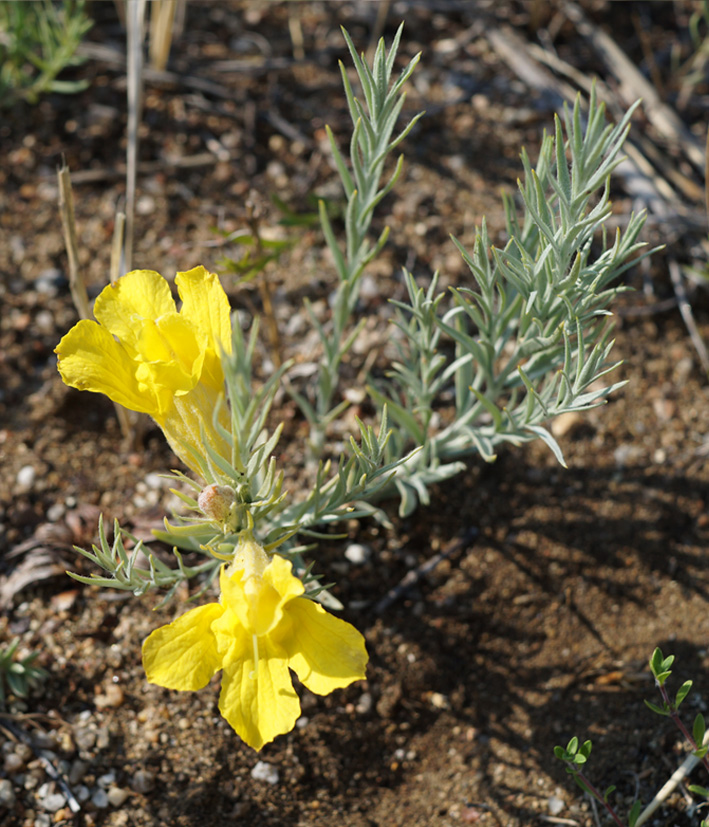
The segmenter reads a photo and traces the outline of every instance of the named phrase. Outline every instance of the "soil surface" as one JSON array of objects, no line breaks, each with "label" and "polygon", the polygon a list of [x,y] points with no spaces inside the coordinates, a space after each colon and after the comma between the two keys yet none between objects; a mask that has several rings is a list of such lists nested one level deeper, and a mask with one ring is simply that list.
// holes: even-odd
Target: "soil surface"
[{"label": "soil surface", "polygon": [[[0,533],[0,643],[19,638],[22,655],[35,650],[50,679],[24,700],[10,696],[0,723],[0,823],[7,826],[256,825],[502,825],[597,824],[592,808],[552,753],[574,735],[594,740],[588,773],[625,817],[634,798],[648,802],[676,768],[686,751],[673,724],[650,713],[642,699],[659,700],[646,664],[655,646],[678,657],[672,687],[691,677],[696,687],[682,709],[688,726],[708,694],[709,393],[705,374],[676,306],[667,257],[691,261],[705,229],[650,220],[644,239],[671,247],[626,275],[635,292],[624,296],[616,319],[618,377],[629,383],[602,409],[555,423],[568,470],[539,443],[503,451],[494,465],[471,459],[466,473],[434,491],[431,505],[400,521],[396,501],[386,505],[395,528],[347,524],[348,539],[321,544],[316,564],[346,607],[343,615],[365,634],[371,658],[367,680],[321,699],[302,691],[303,718],[294,731],[255,754],[217,714],[217,683],[198,693],[178,693],[147,685],[139,660],[142,639],[181,610],[176,602],[154,614],[151,600],[76,585],[63,570],[92,571],[70,547],[94,542],[99,511],[144,537],[160,523],[171,498],[162,474],[175,463],[158,429],[146,427],[141,445],[125,445],[110,401],[63,386],[52,349],[77,318],[68,289],[55,171],[63,155],[72,172],[82,271],[94,297],[107,281],[115,210],[125,193],[125,36],[112,3],[93,3],[90,60],[65,76],[91,80],[85,92],[4,110],[0,119]],[[369,271],[360,309],[369,323],[346,368],[345,384],[356,388],[366,357],[386,343],[387,298],[404,296],[403,265],[425,283],[439,267],[444,286],[471,281],[449,234],[469,245],[484,214],[496,243],[504,243],[500,191],[515,192],[523,144],[532,157],[555,112],[549,97],[530,88],[493,47],[492,32],[511,32],[590,77],[621,87],[563,3],[437,2],[391,2],[386,20],[371,3],[190,3],[165,74],[147,72],[141,137],[134,267],[157,269],[168,277],[201,263],[218,272],[245,325],[262,308],[256,282],[241,286],[223,261],[241,253],[223,234],[246,227],[252,206],[265,234],[296,242],[268,271],[284,353],[307,366],[318,354],[302,313],[305,297],[323,314],[336,279],[316,224],[286,229],[274,197],[298,214],[313,212],[312,194],[339,200],[324,124],[345,139],[348,121],[337,61],[347,59],[339,24],[365,49],[378,25],[388,42],[405,19],[400,62],[424,52],[406,100],[405,115],[428,111],[406,142],[402,182],[380,207],[374,229],[391,224],[391,241]],[[688,85],[693,3],[582,3],[590,21],[614,40],[703,144],[709,88],[703,71]],[[294,405],[282,397],[274,415],[289,422],[280,455],[291,490],[297,489],[305,429]],[[689,211],[702,216],[702,177],[640,112],[636,127],[695,188]],[[699,824],[687,790],[679,787],[649,821],[656,826]],[[453,552],[382,612],[375,607],[388,591],[439,551]],[[706,294],[696,289],[689,297],[700,332],[709,332]],[[613,186],[618,217],[638,206],[618,179]],[[372,551],[365,563],[350,563],[343,553],[354,542]],[[273,368],[266,342],[258,356],[261,376]],[[71,812],[63,781],[82,808]],[[691,780],[709,786],[699,767]]]}]

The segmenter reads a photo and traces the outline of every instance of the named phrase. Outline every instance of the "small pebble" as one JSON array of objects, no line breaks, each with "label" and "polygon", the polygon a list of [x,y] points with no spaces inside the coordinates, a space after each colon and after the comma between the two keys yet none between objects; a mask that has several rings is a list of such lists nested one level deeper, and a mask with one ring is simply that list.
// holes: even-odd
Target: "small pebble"
[{"label": "small pebble", "polygon": [[251,772],[251,776],[254,780],[263,781],[272,785],[276,785],[279,781],[279,773],[277,768],[272,765],[265,762],[258,761],[253,768]]},{"label": "small pebble", "polygon": [[107,788],[115,784],[116,776],[115,772],[110,772],[100,776],[97,780],[97,785],[100,787]]},{"label": "small pebble", "polygon": [[17,486],[21,489],[27,490],[32,486],[36,478],[36,471],[34,467],[30,465],[24,465],[18,472],[16,478]]},{"label": "small pebble", "polygon": [[131,788],[136,792],[141,794],[145,794],[153,790],[155,783],[155,776],[152,772],[144,770],[138,770],[133,776],[130,783]]},{"label": "small pebble", "polygon": [[153,472],[147,474],[144,481],[147,486],[151,489],[160,489],[165,487],[169,484],[169,480],[167,480],[160,474]]},{"label": "small pebble", "polygon": [[354,565],[363,565],[370,559],[372,552],[370,547],[357,543],[353,543],[348,546],[344,553],[345,558]]},{"label": "small pebble", "polygon": [[430,702],[433,707],[439,709],[450,709],[450,703],[448,699],[444,694],[437,692],[432,692],[430,696]]},{"label": "small pebble", "polygon": [[559,796],[553,795],[548,798],[547,804],[550,815],[554,817],[558,816],[563,810],[565,806],[564,802]]},{"label": "small pebble", "polygon": [[104,693],[95,696],[95,703],[98,708],[112,707],[115,708],[120,707],[124,702],[124,693],[122,688],[117,684],[112,683],[107,685]]},{"label": "small pebble", "polygon": [[80,759],[74,759],[70,768],[68,776],[70,784],[75,785],[82,780],[89,768],[89,763]]},{"label": "small pebble", "polygon": [[96,736],[96,745],[99,750],[102,750],[107,748],[109,744],[110,740],[109,732],[107,728],[103,727],[98,730]]},{"label": "small pebble", "polygon": [[8,779],[0,779],[0,809],[5,808],[9,809],[14,807],[16,798],[12,782]]},{"label": "small pebble", "polygon": [[[44,750],[55,750],[58,745],[54,732],[45,732],[40,730],[34,733],[33,738],[35,746]],[[52,755],[52,759],[56,757]]]},{"label": "small pebble", "polygon": [[36,800],[40,807],[48,812],[53,813],[62,808],[66,805],[66,797],[60,792],[55,791],[55,787],[54,782],[46,782],[38,788],[36,795]]},{"label": "small pebble", "polygon": [[35,326],[41,333],[50,334],[54,331],[54,318],[51,312],[47,310],[40,310],[35,317]]},{"label": "small pebble", "polygon": [[356,713],[363,715],[368,714],[372,710],[373,704],[373,699],[371,693],[365,691],[360,697],[355,707]]},{"label": "small pebble", "polygon": [[96,744],[96,733],[94,730],[86,728],[78,728],[74,734],[74,739],[77,745],[80,750],[89,750]]},{"label": "small pebble", "polygon": [[128,791],[112,785],[108,790],[107,795],[109,804],[114,807],[120,807],[125,801],[129,795]]},{"label": "small pebble", "polygon": [[59,285],[65,281],[65,279],[61,271],[57,269],[51,268],[42,272],[35,281],[34,287],[36,291],[50,297],[57,296]]},{"label": "small pebble", "polygon": [[66,508],[64,504],[60,502],[52,504],[47,510],[46,515],[48,522],[56,522],[60,520],[64,515],[66,511]]},{"label": "small pebble", "polygon": [[23,761],[23,763],[27,763],[31,759],[33,755],[33,750],[28,744],[24,743],[18,743],[13,750],[15,754],[19,756]]},{"label": "small pebble", "polygon": [[93,791],[91,795],[91,802],[99,809],[105,809],[108,805],[108,797],[107,793],[104,789],[98,788]]},{"label": "small pebble", "polygon": [[17,772],[23,768],[26,762],[16,753],[9,753],[4,760],[4,768],[7,773],[12,774]]}]

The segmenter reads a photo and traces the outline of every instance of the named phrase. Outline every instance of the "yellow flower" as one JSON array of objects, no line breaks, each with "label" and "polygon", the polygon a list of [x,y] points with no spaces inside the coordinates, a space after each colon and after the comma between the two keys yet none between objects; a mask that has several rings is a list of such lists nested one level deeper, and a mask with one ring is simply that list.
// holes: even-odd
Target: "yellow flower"
[{"label": "yellow flower", "polygon": [[303,583],[292,574],[292,563],[279,556],[269,557],[261,546],[246,532],[241,537],[233,561],[220,572],[221,601],[192,609],[170,624],[154,631],[143,643],[143,663],[149,683],[177,690],[197,690],[203,688],[218,670],[223,670],[219,709],[228,722],[248,745],[258,751],[277,736],[292,730],[300,713],[300,705],[288,668],[293,670],[304,685],[314,693],[324,695],[364,677],[368,657],[362,635],[348,623],[329,614],[318,604],[303,596]]},{"label": "yellow flower", "polygon": [[231,327],[229,303],[217,276],[200,266],[189,271],[178,273],[176,279],[182,306],[178,313],[167,282],[158,272],[146,270],[132,271],[104,289],[96,300],[93,312],[98,322],[81,320],[63,337],[56,349],[59,371],[65,383],[78,389],[104,393],[113,401],[129,409],[149,414],[160,426],[176,454],[193,470],[200,470],[186,445],[203,454],[200,427],[204,429],[208,444],[229,458],[227,446],[212,426],[212,417],[218,399],[223,392],[224,376],[220,358],[220,347],[231,353]]}]

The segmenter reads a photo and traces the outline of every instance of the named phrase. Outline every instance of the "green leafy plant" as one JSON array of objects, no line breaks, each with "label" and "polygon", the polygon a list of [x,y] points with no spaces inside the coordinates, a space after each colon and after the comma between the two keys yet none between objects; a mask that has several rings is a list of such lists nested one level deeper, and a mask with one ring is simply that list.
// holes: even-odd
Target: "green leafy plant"
[{"label": "green leafy plant", "polygon": [[[408,300],[395,302],[393,341],[399,356],[367,386],[379,412],[374,425],[356,420],[357,439],[351,436],[343,449],[327,444],[328,428],[348,404],[339,400],[342,362],[366,323],[356,318],[363,272],[387,241],[388,229],[371,238],[373,212],[395,185],[404,164],[400,156],[384,184],[387,159],[415,125],[420,114],[394,135],[404,101],[403,87],[417,66],[418,54],[392,79],[402,27],[388,50],[381,40],[370,66],[344,32],[364,99],[357,99],[344,66],[340,67],[352,124],[349,164],[328,129],[333,158],[345,192],[344,245],[339,242],[324,202],[319,204],[319,221],[338,276],[329,321],[320,321],[307,303],[305,308],[322,347],[316,380],[309,386],[288,385],[309,426],[309,474],[286,475],[273,456],[284,426],[268,419],[279,387],[293,365],[285,363],[259,384],[253,368],[259,325],[256,318],[246,338],[216,274],[200,266],[178,274],[176,282],[183,306],[178,310],[166,280],[152,270],[133,271],[102,291],[94,307],[96,321],[82,319],[57,345],[58,369],[67,385],[104,394],[126,407],[152,415],[175,452],[200,480],[173,472],[190,493],[174,489],[185,509],[153,533],[172,547],[174,560],[167,562],[115,524],[112,542],[100,522],[99,544],[81,553],[104,573],[73,576],[81,582],[144,593],[164,589],[166,602],[184,581],[197,580],[200,594],[219,576],[223,601],[196,608],[151,635],[145,673],[153,683],[175,689],[202,689],[217,667],[225,672],[221,711],[255,749],[294,726],[297,712],[287,670],[292,667],[325,693],[364,677],[366,658],[362,636],[342,621],[326,620],[312,599],[332,608],[340,605],[303,559],[333,523],[369,515],[387,520],[374,503],[386,494],[399,492],[401,515],[428,501],[428,487],[462,471],[464,458],[475,453],[492,462],[500,444],[542,439],[563,463],[563,453],[545,424],[560,413],[592,409],[623,383],[606,384],[615,365],[607,320],[623,272],[644,255],[639,237],[645,216],[631,216],[624,231],[609,239],[603,227],[610,214],[609,181],[628,130],[632,109],[613,127],[593,91],[585,114],[580,99],[557,120],[553,135],[544,137],[536,167],[522,152],[521,212],[506,199],[508,243],[493,247],[483,221],[471,252],[454,240],[471,273],[471,281],[448,293],[438,292],[436,273],[426,288],[404,272]],[[252,215],[242,276],[252,278],[283,253],[283,247],[267,248]],[[581,770],[591,747],[572,740],[561,755],[585,789],[594,790]],[[313,622],[305,631],[290,626],[282,607],[289,609]],[[242,669],[238,692],[233,687],[232,643]],[[268,663],[278,670],[280,691],[273,692]],[[262,295],[267,324],[270,295],[265,280]],[[259,697],[258,707],[233,700]],[[274,709],[282,717],[271,727]]]},{"label": "green leafy plant", "polygon": [[59,7],[49,0],[41,2],[25,2],[21,0],[8,0],[0,4],[0,107],[9,107],[21,99],[33,105],[44,94],[51,92],[73,94],[87,87],[88,81],[70,81],[57,78],[66,67],[81,65],[86,59],[76,54],[78,46],[92,25],[84,10],[84,0],[65,0]]},{"label": "green leafy plant", "polygon": [[360,291],[361,279],[366,267],[382,249],[390,232],[386,228],[373,243],[369,236],[374,210],[395,185],[403,169],[403,155],[399,157],[386,183],[381,184],[387,157],[406,137],[423,113],[415,115],[399,134],[392,137],[405,100],[404,85],[414,71],[421,55],[413,57],[392,83],[391,78],[403,28],[401,24],[387,54],[383,38],[378,44],[371,67],[359,55],[347,32],[342,29],[364,96],[363,102],[355,96],[344,64],[339,63],[353,129],[350,144],[350,167],[346,163],[329,126],[327,132],[333,157],[344,188],[347,206],[345,212],[345,244],[343,250],[337,239],[324,201],[319,202],[319,215],[326,243],[333,257],[339,281],[332,304],[332,316],[328,326],[321,324],[306,301],[306,306],[311,324],[318,334],[322,347],[317,382],[311,394],[291,390],[311,426],[310,447],[315,458],[323,453],[327,426],[347,408],[347,402],[335,403],[342,361],[363,329],[365,318],[353,325],[353,318]]},{"label": "green leafy plant", "polygon": [[[508,241],[501,249],[492,245],[484,220],[477,232],[472,252],[453,239],[471,274],[472,280],[447,294],[437,292],[437,273],[425,288],[404,271],[408,300],[396,302],[394,345],[399,356],[368,384],[369,393],[380,409],[387,405],[393,430],[387,449],[390,462],[420,447],[398,470],[389,488],[398,491],[402,516],[429,500],[428,488],[461,472],[466,456],[477,454],[492,462],[501,443],[518,444],[541,438],[563,464],[562,450],[545,424],[560,414],[597,407],[624,382],[607,383],[607,377],[618,364],[611,359],[610,307],[617,294],[627,288],[618,279],[631,266],[650,253],[639,239],[646,215],[631,215],[625,231],[608,238],[604,226],[611,213],[609,177],[619,161],[634,107],[615,125],[608,124],[594,87],[585,112],[580,98],[555,121],[554,133],[544,137],[536,167],[522,151],[521,214],[510,197],[504,200]],[[385,186],[379,184],[386,155],[407,135],[420,116],[415,116],[394,140],[390,139],[404,101],[403,82],[412,75],[419,57],[412,58],[392,84],[391,75],[402,29],[387,52],[381,41],[370,68],[345,35],[365,101],[358,101],[343,66],[342,77],[354,126],[348,166],[328,130],[334,159],[347,197],[344,250],[340,248],[325,210],[321,208],[321,223],[339,278],[329,324],[322,324],[308,311],[323,346],[317,385],[311,393],[293,392],[311,427],[311,447],[316,457],[322,452],[327,428],[348,403],[334,404],[342,361],[367,320],[353,322],[362,272],[386,241],[388,229],[372,245],[367,236],[375,207],[394,186],[402,170],[402,156]]]},{"label": "green leafy plant", "polygon": [[[201,594],[211,583],[240,532],[248,526],[255,527],[259,538],[269,552],[276,549],[292,558],[310,594],[330,606],[340,605],[322,588],[300,557],[307,547],[291,541],[295,535],[316,539],[324,536],[317,527],[374,513],[375,509],[368,501],[386,484],[406,457],[390,462],[385,459],[389,433],[385,411],[378,431],[359,422],[360,442],[350,439],[349,452],[335,466],[330,462],[321,463],[310,489],[297,499],[286,496],[283,471],[277,471],[273,454],[282,430],[281,425],[270,435],[266,429],[266,422],[283,373],[291,366],[288,362],[276,371],[258,391],[253,391],[252,360],[258,334],[258,324],[253,325],[248,342],[238,325],[234,325],[232,354],[222,356],[227,392],[229,429],[222,424],[220,407],[214,411],[213,425],[229,446],[230,458],[223,456],[205,442],[202,448],[186,446],[206,483],[230,491],[229,519],[216,520],[206,516],[197,498],[175,491],[189,513],[175,516],[175,524],[165,521],[165,531],[154,531],[155,536],[173,546],[176,564],[173,568],[151,554],[144,557],[144,546],[115,523],[113,540],[110,544],[101,521],[99,525],[99,544],[90,551],[75,548],[109,576],[71,574],[79,582],[128,590],[139,596],[153,589],[168,589],[164,602],[170,599],[180,583],[202,575]],[[181,552],[188,551],[207,556],[206,562],[192,566],[185,565]],[[198,495],[204,485],[176,471],[173,478],[190,486]],[[124,538],[137,543],[130,552],[125,548]]]},{"label": "green leafy plant", "polygon": [[50,1],[28,3],[21,0],[9,0],[0,6],[0,106],[9,106],[22,99],[34,105],[42,94],[51,92],[73,94],[87,87],[88,82],[59,80],[58,75],[66,68],[83,64],[85,58],[76,55],[76,50],[93,23],[85,14],[83,0],[67,0],[59,7]]},{"label": "green leafy plant", "polygon": [[[673,654],[665,657],[660,649],[656,647],[649,661],[649,666],[662,699],[661,705],[645,700],[646,706],[658,715],[670,718],[682,734],[690,747],[690,757],[683,766],[684,773],[674,773],[672,781],[665,785],[645,809],[638,799],[632,805],[627,818],[627,827],[638,827],[647,821],[660,804],[678,784],[681,777],[688,773],[696,762],[701,762],[709,773],[707,734],[704,716],[700,713],[696,714],[691,733],[685,726],[678,713],[679,707],[688,695],[692,687],[692,680],[685,681],[671,700],[665,684],[672,673],[670,668],[674,662]],[[615,790],[616,786],[610,786],[602,794],[590,781],[585,771],[592,749],[592,743],[589,739],[582,743],[574,735],[565,748],[560,746],[554,748],[554,756],[564,763],[566,771],[582,790],[604,807],[615,823],[621,827],[626,827],[626,823],[620,817],[609,801],[609,797]],[[709,788],[697,785],[689,785],[689,790],[709,801]],[[701,827],[707,827],[709,821],[702,821]]]},{"label": "green leafy plant", "polygon": [[26,698],[32,689],[37,687],[50,676],[45,669],[35,664],[36,659],[40,656],[38,652],[33,652],[21,659],[16,658],[19,642],[19,637],[0,652],[0,708],[4,708],[8,694],[11,693],[18,698]]}]

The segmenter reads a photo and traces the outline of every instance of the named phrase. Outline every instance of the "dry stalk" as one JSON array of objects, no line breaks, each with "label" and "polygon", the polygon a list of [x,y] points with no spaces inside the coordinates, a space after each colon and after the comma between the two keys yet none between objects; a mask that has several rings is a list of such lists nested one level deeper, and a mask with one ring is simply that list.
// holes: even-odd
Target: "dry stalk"
[{"label": "dry stalk", "polygon": [[70,289],[75,307],[81,319],[88,319],[91,315],[86,287],[79,273],[78,246],[73,198],[69,168],[63,158],[62,165],[57,172],[59,192],[59,203],[63,232],[68,259],[68,270]]}]

